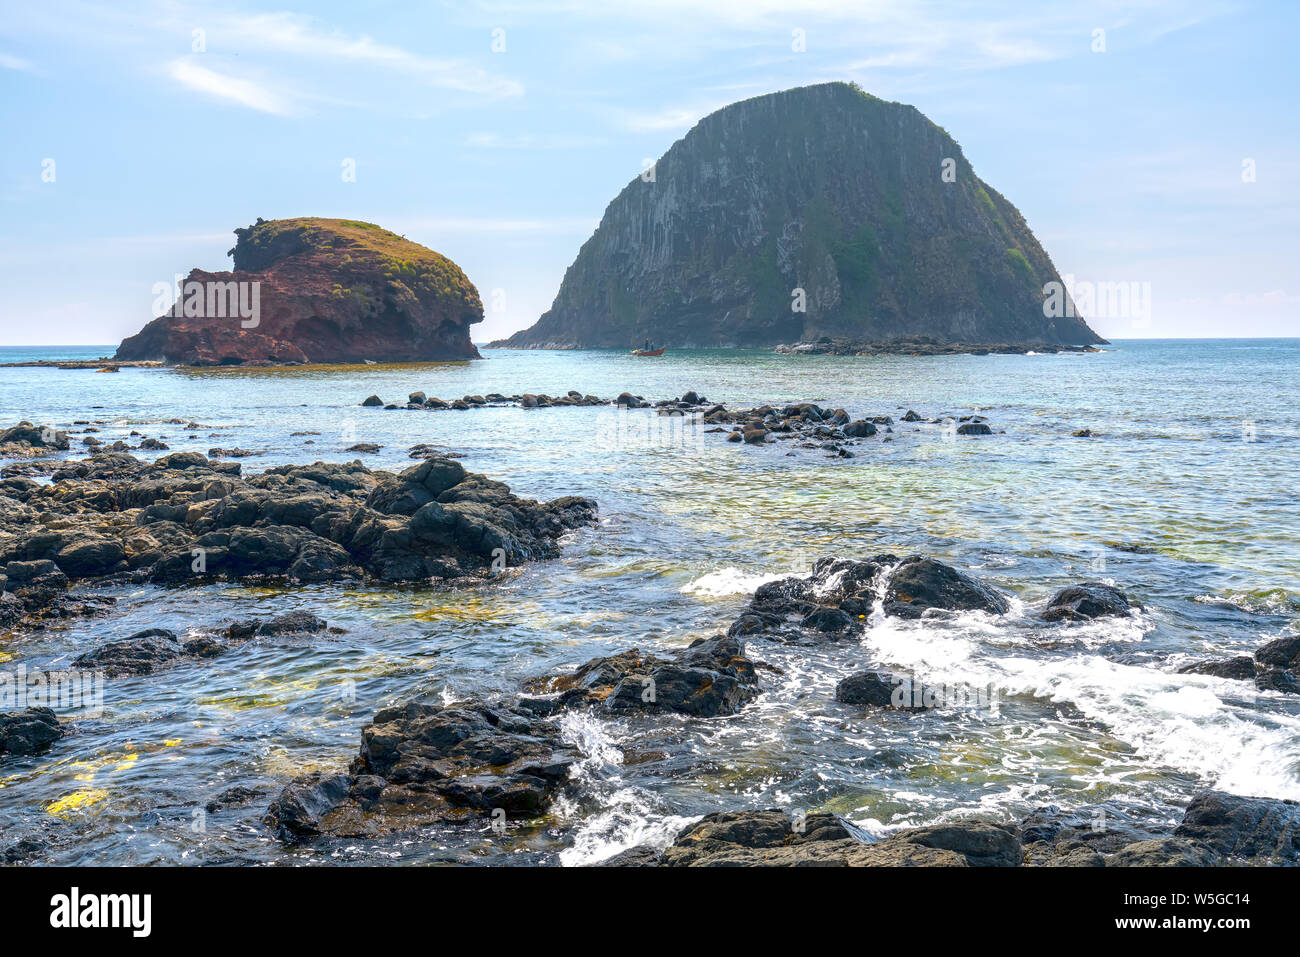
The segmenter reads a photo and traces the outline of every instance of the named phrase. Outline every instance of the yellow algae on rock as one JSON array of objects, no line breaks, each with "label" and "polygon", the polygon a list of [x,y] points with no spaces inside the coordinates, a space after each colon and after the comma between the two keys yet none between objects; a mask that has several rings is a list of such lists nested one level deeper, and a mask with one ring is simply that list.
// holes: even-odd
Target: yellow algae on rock
[{"label": "yellow algae on rock", "polygon": [[105,800],[109,793],[106,789],[98,788],[84,788],[70,793],[46,806],[46,812],[57,817],[67,818],[76,812],[82,811],[95,805]]}]

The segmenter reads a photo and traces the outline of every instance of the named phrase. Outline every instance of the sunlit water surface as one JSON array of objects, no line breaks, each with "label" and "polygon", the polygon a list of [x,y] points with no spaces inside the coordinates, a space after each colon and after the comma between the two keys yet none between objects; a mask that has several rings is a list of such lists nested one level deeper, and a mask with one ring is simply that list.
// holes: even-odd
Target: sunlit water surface
[{"label": "sunlit water surface", "polygon": [[[785,357],[766,352],[697,351],[646,361],[615,352],[488,352],[475,364],[203,371],[0,369],[0,425],[101,420],[99,438],[163,435],[173,451],[239,446],[262,454],[241,460],[247,473],[285,462],[352,460],[354,442],[382,444],[370,467],[403,469],[416,442],[461,452],[466,465],[535,498],[586,494],[600,502],[600,526],[573,534],[560,560],[513,571],[504,582],[469,590],[335,586],[117,589],[113,613],[41,633],[0,635],[0,668],[57,666],[95,641],[158,626],[178,630],[305,607],[347,634],[253,642],[221,656],[107,684],[101,717],[65,713],[77,732],[41,757],[0,762],[0,845],[41,836],[49,863],[588,863],[643,841],[667,841],[685,823],[711,810],[769,806],[838,812],[874,832],[977,813],[1008,821],[1041,804],[1133,803],[1172,821],[1191,792],[1208,784],[1238,793],[1300,798],[1300,698],[1257,692],[1247,683],[1174,673],[1178,666],[1205,656],[1249,653],[1269,639],[1294,632],[1300,608],[1300,339],[1121,343],[1095,355],[952,357]],[[368,841],[327,841],[287,850],[259,822],[277,788],[303,770],[344,767],[357,750],[360,728],[380,706],[419,695],[440,700],[515,691],[523,679],[633,646],[666,654],[727,627],[760,581],[807,570],[818,556],[931,553],[1017,596],[1011,615],[918,623],[873,617],[861,643],[814,649],[751,641],[749,654],[782,670],[762,673],[763,695],[738,716],[709,720],[568,714],[563,728],[587,756],[574,789],[544,822],[495,836],[485,822]],[[865,439],[846,460],[784,442],[757,448],[727,443],[694,423],[677,430],[649,412],[586,408],[417,411],[359,408],[369,393],[397,402],[416,389],[444,398],[498,391],[675,397],[690,389],[732,405],[806,399],[859,414],[985,415],[1002,434],[947,442],[940,426],[896,424],[890,441]],[[916,714],[860,712],[833,702],[836,681],[866,664],[955,685],[993,689],[994,705]],[[1132,618],[1085,625],[1043,625],[1035,615],[1056,587],[1097,577],[1119,584],[1146,607]],[[203,804],[234,784],[267,790],[248,806],[201,814]],[[0,349],[0,361],[101,356],[105,349]],[[204,425],[195,433],[165,422],[177,417]]]}]

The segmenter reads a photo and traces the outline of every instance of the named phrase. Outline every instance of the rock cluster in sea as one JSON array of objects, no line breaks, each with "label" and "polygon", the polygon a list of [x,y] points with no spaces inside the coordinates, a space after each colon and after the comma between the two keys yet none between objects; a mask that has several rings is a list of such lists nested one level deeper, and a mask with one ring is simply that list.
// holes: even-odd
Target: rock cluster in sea
[{"label": "rock cluster in sea", "polygon": [[367,468],[359,462],[279,466],[245,478],[239,465],[188,452],[170,454],[150,463],[120,452],[58,464],[47,484],[20,476],[0,480],[0,620],[11,621],[59,610],[73,581],[196,582],[218,577],[280,576],[303,581],[373,578],[391,582],[482,576],[524,563],[558,556],[560,535],[595,520],[596,504],[587,498],[566,497],[543,503],[515,496],[505,484],[468,471],[455,459],[433,455],[397,474]]},{"label": "rock cluster in sea", "polygon": [[[410,393],[406,404],[388,403],[373,393],[360,403],[364,407],[392,410],[468,410],[492,407],[517,407],[527,409],[567,407],[616,406],[623,409],[652,409],[662,416],[699,416],[706,428],[705,434],[721,434],[730,442],[758,445],[794,439],[801,448],[824,448],[832,457],[853,458],[855,454],[847,446],[860,444],[859,440],[882,435],[882,441],[892,441],[894,417],[883,414],[854,418],[842,408],[825,408],[812,401],[773,403],[746,409],[729,409],[724,403],[712,402],[693,390],[679,397],[652,401],[626,391],[610,400],[572,390],[563,396],[550,396],[544,393],[467,395],[460,399],[446,400],[419,392]],[[973,437],[994,434],[985,417],[975,414],[926,419],[909,409],[901,421],[944,426],[955,436]]]}]

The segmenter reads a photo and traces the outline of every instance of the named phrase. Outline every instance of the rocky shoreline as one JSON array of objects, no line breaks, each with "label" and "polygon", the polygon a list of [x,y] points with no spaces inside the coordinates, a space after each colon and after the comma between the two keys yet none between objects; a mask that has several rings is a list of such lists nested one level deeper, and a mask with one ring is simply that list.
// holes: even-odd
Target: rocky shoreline
[{"label": "rocky shoreline", "polygon": [[[505,484],[468,471],[455,458],[416,447],[417,463],[399,473],[368,469],[360,461],[279,466],[246,476],[240,464],[193,452],[171,453],[150,463],[105,446],[84,459],[48,461],[48,483],[12,473],[0,479],[0,627],[22,631],[106,610],[113,601],[92,589],[115,584],[193,585],[217,580],[315,582],[489,582],[516,565],[556,558],[562,536],[596,521],[596,502],[575,496],[542,502],[519,498]],[[448,701],[418,698],[383,708],[361,729],[359,749],[344,770],[301,773],[272,795],[261,822],[286,848],[332,840],[381,839],[431,825],[545,824],[561,801],[581,800],[579,767],[587,757],[562,726],[566,716],[585,715],[599,721],[638,716],[685,722],[726,722],[760,699],[782,672],[764,660],[764,648],[856,647],[874,616],[921,622],[972,612],[996,618],[1010,613],[1013,597],[936,558],[883,553],[859,558],[823,557],[809,573],[761,584],[726,629],[667,654],[629,648],[518,682],[516,692]],[[1300,807],[1294,802],[1205,791],[1195,794],[1178,822],[1134,819],[1123,806],[1042,807],[1020,820],[953,820],[871,836],[845,819],[813,809],[727,809],[708,814],[664,841],[633,847],[600,862],[610,866],[1192,866],[1300,863]],[[488,407],[618,406],[669,415],[694,415],[730,440],[759,445],[791,435],[832,444],[892,434],[893,417],[860,418],[810,402],[732,410],[695,392],[655,402],[627,392],[612,400],[572,392],[562,397],[492,394],[448,402],[414,392],[402,408],[447,411]],[[340,630],[309,611],[198,625],[182,634],[158,627],[94,644],[70,660],[71,667],[114,677],[153,677],[180,663],[215,658],[260,638],[312,641]],[[949,705],[939,684],[867,661],[833,686],[834,705],[868,723],[888,711],[912,722]],[[1249,681],[1265,692],[1300,693],[1300,638],[1280,638],[1247,656],[1192,663],[1178,671]],[[1041,622],[1062,626],[1133,615],[1141,606],[1113,584],[1084,580],[1059,590],[1031,614]],[[70,731],[49,708],[0,713],[0,760],[51,752]],[[6,456],[33,460],[70,450],[67,432],[21,423],[0,433]],[[213,801],[249,804],[264,793],[255,791]],[[991,434],[981,418],[970,415],[960,426],[983,426],[964,434]],[[944,424],[908,410],[899,423]]]},{"label": "rocky shoreline", "polygon": [[[762,693],[763,663],[747,655],[747,643],[771,641],[807,645],[857,639],[875,606],[886,616],[910,619],[972,611],[1001,616],[1009,610],[1007,596],[953,567],[924,556],[879,555],[865,560],[823,558],[808,577],[790,577],[762,585],[725,634],[697,640],[670,660],[634,649],[588,661],[571,672],[529,679],[516,695],[438,705],[418,700],[383,710],[362,730],[360,752],[344,773],[311,772],[292,781],[270,805],[263,821],[283,841],[291,845],[323,838],[378,837],[426,825],[544,819],[558,797],[574,786],[573,770],[583,755],[560,731],[556,716],[582,708],[609,719],[630,711],[676,713],[694,720],[727,720]],[[712,813],[681,831],[667,847],[636,846],[602,862],[611,866],[1201,866],[1227,863],[1300,864],[1300,804],[1204,791],[1195,796],[1177,827],[1131,825],[1123,812],[1103,805],[1064,812],[1047,806],[1016,823],[964,820],[901,830],[877,840],[835,815],[766,809]],[[891,709],[917,714],[944,704],[900,677],[869,668],[839,684],[835,699],[856,710]],[[1113,585],[1085,582],[1059,590],[1038,613],[1044,622],[1082,622],[1129,614],[1137,605]]]},{"label": "rocky shoreline", "polygon": [[777,345],[775,351],[782,354],[799,355],[871,356],[880,355],[901,356],[1044,354],[1069,353],[1095,353],[1102,351],[1092,345],[1076,345],[1040,342],[1008,343],[946,341],[924,336],[915,336],[881,340],[823,337],[814,341]]},{"label": "rocky shoreline", "polygon": [[[68,597],[72,584],[148,583],[179,585],[215,580],[275,577],[304,582],[355,580],[409,582],[490,578],[518,565],[557,557],[562,534],[595,521],[596,503],[572,496],[544,503],[514,496],[505,484],[468,471],[455,459],[433,454],[398,474],[370,469],[359,462],[279,466],[245,478],[240,462],[224,462],[195,452],[173,453],[148,463],[124,452],[102,451],[89,458],[52,464],[49,483],[22,476],[0,478],[0,621],[8,625],[49,616],[66,616],[93,599]],[[65,433],[22,425],[2,434],[40,454],[69,447]]]}]

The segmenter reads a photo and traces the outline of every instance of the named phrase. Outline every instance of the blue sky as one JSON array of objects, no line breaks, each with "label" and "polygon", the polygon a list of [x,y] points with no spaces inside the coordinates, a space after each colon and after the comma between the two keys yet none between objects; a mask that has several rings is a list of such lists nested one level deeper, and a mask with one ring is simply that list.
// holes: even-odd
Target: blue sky
[{"label": "blue sky", "polygon": [[[853,80],[875,95],[915,105],[959,140],[977,172],[1018,206],[1061,271],[1090,282],[1150,282],[1152,315],[1146,327],[1121,318],[1093,324],[1110,337],[1300,335],[1300,136],[1295,111],[1300,4],[1211,0],[1152,2],[969,3],[701,0],[414,3],[79,2],[9,3],[0,31],[0,344],[114,343],[151,318],[152,286],[192,267],[228,268],[233,229],[261,217],[334,216],[374,221],[448,255],[464,268],[489,306],[494,289],[505,305],[474,330],[479,342],[529,325],[550,305],[565,270],[617,192],[709,111],[751,95],[827,80]],[[355,160],[355,183],[341,176],[347,159]],[[1242,181],[1245,160],[1254,160],[1255,181]],[[1096,30],[1104,30],[1105,51],[1094,52]]]}]

